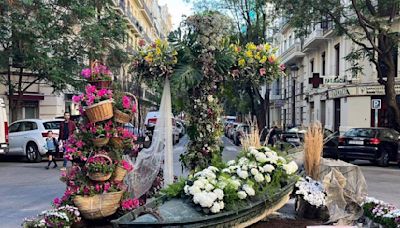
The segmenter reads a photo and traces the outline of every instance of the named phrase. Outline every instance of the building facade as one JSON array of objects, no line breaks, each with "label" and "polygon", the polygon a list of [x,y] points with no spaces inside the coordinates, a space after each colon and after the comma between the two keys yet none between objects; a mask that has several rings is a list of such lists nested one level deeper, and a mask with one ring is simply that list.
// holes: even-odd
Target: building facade
[{"label": "building facade", "polygon": [[[157,0],[114,0],[113,5],[114,9],[121,14],[127,23],[128,27],[126,35],[125,43],[121,44],[129,52],[133,52],[142,38],[147,44],[158,38],[165,39],[168,35],[172,28],[172,21],[167,6],[159,6]],[[77,108],[72,102],[72,98],[74,91],[66,89],[63,93],[53,93],[53,89],[45,84],[35,84],[29,87],[22,97],[12,96],[8,95],[8,88],[3,84],[0,85],[0,96],[5,102],[7,109],[7,114],[10,122],[21,119],[31,118],[50,119],[55,117],[62,116],[65,111],[69,111],[73,114],[78,114]],[[120,72],[114,72],[116,80],[123,85],[131,81],[128,72],[128,65],[120,68]],[[13,101],[22,99],[21,106],[15,110],[10,111],[9,104],[9,98]],[[144,87],[141,92],[148,95],[141,98],[145,100],[151,96],[151,92],[148,88]],[[32,81],[35,79],[28,76],[23,81]],[[10,67],[10,71],[13,72],[17,70]]]},{"label": "building facade", "polygon": [[[377,83],[377,72],[374,65],[367,60],[355,62],[346,61],[345,57],[354,50],[358,48],[355,43],[343,36],[335,35],[333,27],[330,23],[316,24],[311,27],[309,35],[303,38],[297,38],[293,29],[282,19],[279,32],[275,34],[274,43],[279,49],[279,58],[286,67],[286,75],[270,85],[270,124],[275,124],[286,128],[302,125],[306,126],[310,123],[317,121],[321,122],[324,127],[331,130],[343,132],[353,127],[389,126],[390,121],[387,106],[384,98],[385,92],[383,86]],[[354,74],[350,69],[357,63],[363,70]],[[396,83],[396,92],[400,95],[400,76]],[[400,105],[400,96],[397,97],[398,102]],[[399,52],[395,52],[397,57]]]}]

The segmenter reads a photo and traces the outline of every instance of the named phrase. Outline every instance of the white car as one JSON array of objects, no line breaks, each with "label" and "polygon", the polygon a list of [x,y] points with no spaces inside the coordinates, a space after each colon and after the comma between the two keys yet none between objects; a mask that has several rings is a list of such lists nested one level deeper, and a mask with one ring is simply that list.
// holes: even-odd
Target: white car
[{"label": "white car", "polygon": [[6,112],[6,107],[3,99],[1,97],[0,100],[0,154],[4,154],[8,153],[8,122]]},{"label": "white car", "polygon": [[52,131],[55,138],[58,138],[60,123],[64,120],[60,119],[47,120],[33,119],[26,119],[17,121],[11,124],[9,128],[9,150],[7,155],[24,156],[30,162],[40,162],[47,151],[45,148],[46,139],[48,131]]}]

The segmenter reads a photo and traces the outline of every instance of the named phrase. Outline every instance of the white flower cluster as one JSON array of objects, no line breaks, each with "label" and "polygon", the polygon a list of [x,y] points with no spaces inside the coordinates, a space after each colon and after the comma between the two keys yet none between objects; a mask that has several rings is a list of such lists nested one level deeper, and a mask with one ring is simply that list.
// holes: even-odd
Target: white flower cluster
[{"label": "white flower cluster", "polygon": [[76,222],[80,221],[81,217],[80,218],[80,213],[77,207],[69,206],[71,205],[65,205],[67,206],[62,206],[55,209],[47,210],[43,211],[35,218],[25,219],[23,223],[23,227],[35,227],[40,228],[49,227],[48,221],[53,220],[59,221],[61,223],[59,224],[51,224],[52,226],[55,225],[59,225],[63,227],[67,227],[75,222]]},{"label": "white flower cluster", "polygon": [[317,207],[325,206],[326,204],[326,194],[323,187],[322,183],[314,180],[309,177],[302,178],[302,179],[296,183],[297,190],[296,191],[296,195],[301,195],[302,198],[309,203]]},{"label": "white flower cluster", "polygon": [[223,199],[224,197],[224,193],[222,189],[217,187],[217,176],[216,174],[219,170],[215,167],[211,166],[195,174],[194,177],[196,179],[191,186],[187,185],[184,188],[185,194],[189,195],[193,197],[193,202],[200,205],[201,207],[210,209],[211,213],[218,213],[225,208]]},{"label": "white flower cluster", "polygon": [[375,206],[372,209],[371,213],[376,217],[381,217],[385,218],[396,219],[396,223],[398,221],[400,221],[400,209],[398,209],[394,206],[385,202],[372,197],[367,197],[365,200],[364,205],[367,204],[371,203]]}]

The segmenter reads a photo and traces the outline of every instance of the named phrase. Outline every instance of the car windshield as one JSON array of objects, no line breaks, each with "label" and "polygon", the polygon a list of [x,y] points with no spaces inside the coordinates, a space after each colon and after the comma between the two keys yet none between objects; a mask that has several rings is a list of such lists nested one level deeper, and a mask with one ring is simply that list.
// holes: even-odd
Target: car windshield
[{"label": "car windshield", "polygon": [[60,121],[51,121],[47,122],[43,122],[43,125],[46,130],[55,129],[59,129],[60,127]]},{"label": "car windshield", "polygon": [[377,130],[375,129],[357,128],[353,129],[351,129],[344,134],[344,136],[349,137],[363,137],[372,138],[376,136],[377,132]]},{"label": "car windshield", "polygon": [[292,128],[287,131],[290,133],[305,133],[306,131],[306,129],[300,128],[294,127],[296,128]]}]

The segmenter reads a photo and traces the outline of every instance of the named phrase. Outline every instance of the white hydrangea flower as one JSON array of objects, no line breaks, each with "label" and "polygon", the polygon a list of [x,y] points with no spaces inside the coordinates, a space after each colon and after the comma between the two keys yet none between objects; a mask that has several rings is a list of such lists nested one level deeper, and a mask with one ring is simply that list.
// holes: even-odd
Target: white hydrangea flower
[{"label": "white hydrangea flower", "polygon": [[230,166],[229,169],[231,172],[232,174],[232,172],[236,172],[236,170],[240,167],[238,166],[234,165],[236,166]]},{"label": "white hydrangea flower", "polygon": [[215,202],[212,206],[210,210],[212,213],[219,213],[221,210],[220,204],[217,202]]},{"label": "white hydrangea flower", "polygon": [[254,168],[251,169],[251,174],[255,176],[255,175],[259,174],[259,173],[258,169]]},{"label": "white hydrangea flower", "polygon": [[190,188],[188,189],[190,194],[193,195],[197,194],[198,193],[202,192],[200,188],[197,186],[190,186],[192,187],[188,187]]},{"label": "white hydrangea flower", "polygon": [[249,163],[249,159],[245,157],[241,157],[238,162],[238,163],[240,166],[245,165],[247,165]]},{"label": "white hydrangea flower", "polygon": [[297,162],[291,161],[290,163],[286,164],[283,165],[283,169],[285,170],[288,175],[294,174],[298,169],[298,167],[296,163]]},{"label": "white hydrangea flower", "polygon": [[283,163],[287,163],[286,159],[283,157],[279,156],[278,159],[278,161],[281,161]]},{"label": "white hydrangea flower", "polygon": [[235,187],[236,191],[241,185],[241,182],[239,180],[233,179],[232,181],[231,179],[231,184]]},{"label": "white hydrangea flower", "polygon": [[245,179],[249,178],[248,177],[248,172],[240,169],[237,169],[237,174],[240,178]]},{"label": "white hydrangea flower", "polygon": [[264,177],[267,183],[270,183],[271,181],[271,176],[268,174],[267,173]]},{"label": "white hydrangea flower", "polygon": [[267,160],[267,156],[263,153],[260,152],[256,154],[255,157],[258,162],[265,163]]},{"label": "white hydrangea flower", "polygon": [[243,165],[242,167],[241,165],[241,169],[247,171],[248,171],[249,167],[247,165]]},{"label": "white hydrangea flower", "polygon": [[221,210],[223,210],[225,205],[224,206],[224,202],[222,201],[219,202]]},{"label": "white hydrangea flower", "polygon": [[254,175],[255,181],[259,183],[264,181],[265,180],[264,176],[260,173],[256,174],[255,177]]},{"label": "white hydrangea flower", "polygon": [[257,155],[255,154],[259,153],[258,150],[257,150],[254,148],[249,148],[249,153],[253,155]]},{"label": "white hydrangea flower", "polygon": [[244,191],[240,191],[236,194],[238,194],[238,198],[241,199],[245,199],[247,196],[246,192]]},{"label": "white hydrangea flower", "polygon": [[232,166],[236,164],[236,161],[235,160],[231,160],[227,162],[227,166]]},{"label": "white hydrangea flower", "polygon": [[270,173],[276,168],[274,166],[270,164],[267,164],[263,166],[264,173],[265,172]]},{"label": "white hydrangea flower", "polygon": [[267,152],[271,152],[272,150],[268,147],[263,147],[263,149]]},{"label": "white hydrangea flower", "polygon": [[219,169],[213,166],[209,166],[207,169],[213,172],[218,172],[219,170]]},{"label": "white hydrangea flower", "polygon": [[208,184],[205,186],[205,190],[208,191],[210,191],[214,189],[214,186],[212,184]]},{"label": "white hydrangea flower", "polygon": [[189,195],[189,186],[187,185],[184,186],[184,191],[186,195]]},{"label": "white hydrangea flower", "polygon": [[224,168],[224,170],[223,168],[221,172],[223,173],[227,173],[230,174],[231,172],[232,171],[228,168]]},{"label": "white hydrangea flower", "polygon": [[201,180],[197,180],[193,182],[193,186],[195,186],[201,189],[203,189],[205,186],[204,182]]},{"label": "white hydrangea flower", "polygon": [[265,172],[263,168],[264,167],[258,166],[260,167],[257,167],[259,172],[262,173],[264,173]]},{"label": "white hydrangea flower", "polygon": [[218,196],[216,197],[220,200],[223,200],[224,194],[224,193],[222,189],[214,189],[214,191],[213,192]]},{"label": "white hydrangea flower", "polygon": [[246,184],[244,186],[243,184],[243,188],[242,186],[243,190],[248,194],[246,195],[253,196],[255,195],[255,190],[250,186]]}]

